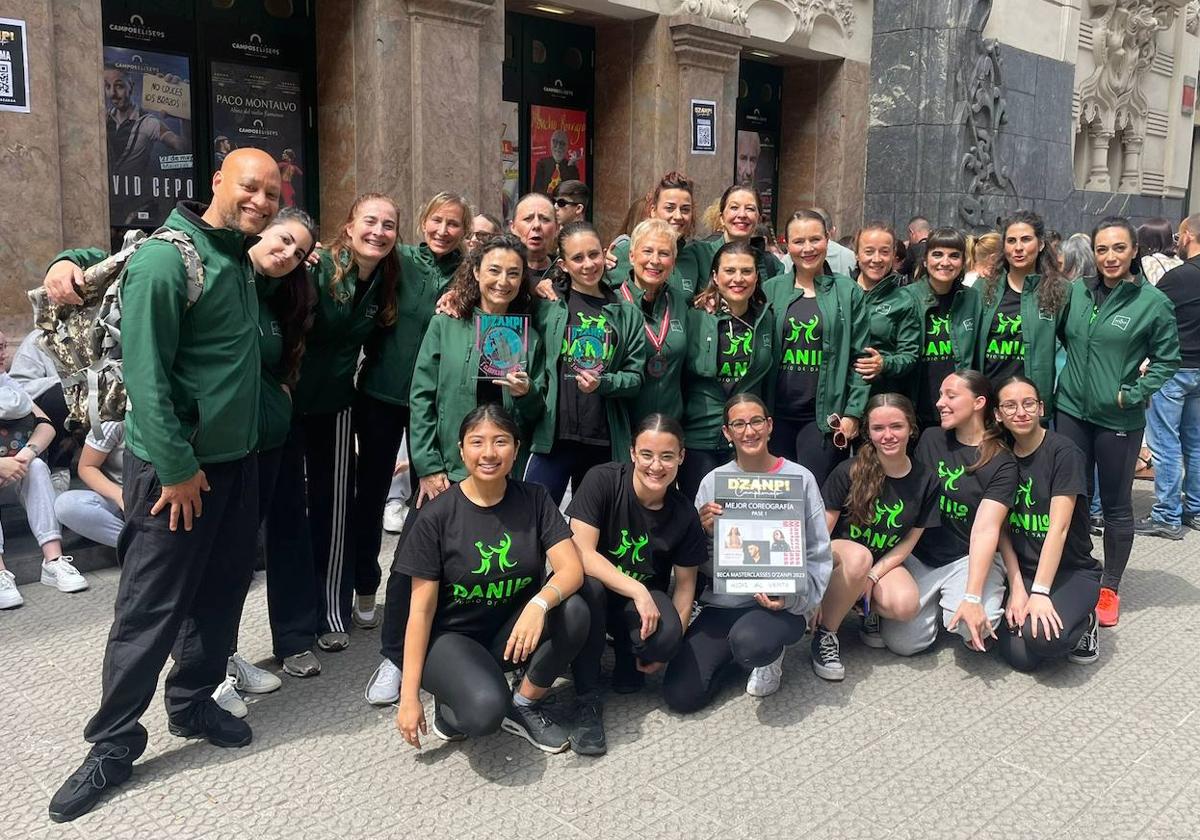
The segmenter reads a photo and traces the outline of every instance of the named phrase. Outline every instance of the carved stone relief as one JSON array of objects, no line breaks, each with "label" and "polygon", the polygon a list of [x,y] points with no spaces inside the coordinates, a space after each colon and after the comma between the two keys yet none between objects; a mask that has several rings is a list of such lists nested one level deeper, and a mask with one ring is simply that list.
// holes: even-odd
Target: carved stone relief
[{"label": "carved stone relief", "polygon": [[1200,0],[1189,0],[1185,10],[1185,26],[1188,33],[1194,35],[1200,34]]},{"label": "carved stone relief", "polygon": [[[764,0],[776,3],[790,10],[795,20],[795,26],[789,38],[797,33],[807,36],[811,34],[816,21],[822,15],[828,16],[837,22],[846,36],[852,35],[856,17],[851,0]],[[682,0],[680,11],[688,14],[741,25],[746,24],[750,7],[756,4],[756,0]]]}]

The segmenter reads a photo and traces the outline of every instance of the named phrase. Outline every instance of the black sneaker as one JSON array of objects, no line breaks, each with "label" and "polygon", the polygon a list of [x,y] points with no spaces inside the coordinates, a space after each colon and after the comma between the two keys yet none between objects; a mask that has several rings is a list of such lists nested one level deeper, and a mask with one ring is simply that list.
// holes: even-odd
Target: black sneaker
[{"label": "black sneaker", "polygon": [[614,667],[611,679],[611,685],[614,692],[618,694],[630,694],[639,692],[643,689],[645,682],[645,674],[636,668],[636,657],[617,657],[614,662]]},{"label": "black sneaker", "polygon": [[194,703],[188,711],[174,718],[168,718],[168,729],[171,734],[183,738],[204,738],[217,747],[237,748],[247,746],[252,741],[252,731],[249,725],[218,706],[211,698],[205,698],[202,702]]},{"label": "black sneaker", "polygon": [[1194,517],[1184,516],[1182,519],[1182,525],[1186,528],[1193,530],[1200,531],[1200,517]]},{"label": "black sneaker", "polygon": [[466,740],[467,735],[448,724],[441,712],[440,705],[435,698],[434,705],[434,713],[432,725],[432,731],[435,736],[441,740],[447,742],[454,742]]},{"label": "black sneaker", "polygon": [[1186,533],[1182,525],[1171,525],[1148,516],[1135,522],[1135,534],[1141,536],[1152,536],[1181,541]]},{"label": "black sneaker", "polygon": [[68,777],[52,798],[49,805],[49,818],[56,823],[69,822],[87,813],[103,798],[107,791],[118,786],[128,780],[132,772],[132,762],[129,758],[130,750],[127,746],[96,745],[91,750],[80,767]]},{"label": "black sneaker", "polygon": [[880,617],[874,610],[863,616],[860,626],[859,635],[860,640],[865,646],[877,649],[882,649],[886,647],[880,633]]},{"label": "black sneaker", "polygon": [[1104,529],[1104,521],[1103,516],[1097,515],[1093,515],[1089,517],[1089,528],[1091,536],[1102,536]]},{"label": "black sneaker", "polygon": [[840,643],[836,633],[819,625],[814,630],[811,651],[812,666],[815,673],[821,678],[831,681],[840,681],[844,679],[845,671],[840,658]]},{"label": "black sneaker", "polygon": [[1073,663],[1083,665],[1089,665],[1095,663],[1099,657],[1099,625],[1096,614],[1092,612],[1089,616],[1089,626],[1074,648],[1068,655],[1068,660]]},{"label": "black sneaker", "polygon": [[518,705],[514,700],[510,705],[508,713],[501,725],[502,730],[522,737],[538,749],[548,753],[560,753],[567,749],[570,737],[563,727],[548,716],[544,702],[535,702],[528,705]]},{"label": "black sneaker", "polygon": [[603,705],[601,697],[597,691],[578,697],[576,705],[576,719],[569,736],[570,747],[576,754],[594,756],[604,755],[607,750],[605,733],[603,723]]}]

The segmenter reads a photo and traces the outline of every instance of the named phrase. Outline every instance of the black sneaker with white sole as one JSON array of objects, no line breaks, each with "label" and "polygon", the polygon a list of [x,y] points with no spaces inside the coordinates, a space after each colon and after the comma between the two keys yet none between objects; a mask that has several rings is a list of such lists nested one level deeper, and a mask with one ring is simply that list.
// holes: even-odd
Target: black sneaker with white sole
[{"label": "black sneaker with white sole", "polygon": [[515,698],[510,704],[508,713],[501,725],[502,730],[521,737],[543,752],[552,753],[562,753],[569,745],[569,735],[565,729],[548,715],[545,703],[540,701],[524,705],[517,704]]},{"label": "black sneaker with white sole", "polygon": [[836,633],[818,624],[814,629],[811,651],[812,666],[815,673],[821,678],[831,681],[839,681],[844,679],[845,670],[840,658],[840,643]]},{"label": "black sneaker with white sole", "polygon": [[1073,663],[1083,665],[1095,664],[1099,657],[1099,625],[1096,614],[1092,612],[1089,616],[1089,626],[1074,648],[1068,655],[1068,660]]},{"label": "black sneaker with white sole", "polygon": [[877,649],[883,649],[885,645],[880,633],[880,618],[877,612],[872,611],[863,615],[860,626],[859,635],[860,640],[865,646]]},{"label": "black sneaker with white sole", "polygon": [[441,740],[447,742],[458,742],[466,739],[466,735],[447,723],[442,713],[440,705],[435,698],[434,705],[434,713],[432,725],[432,731],[435,736]]},{"label": "black sneaker with white sole", "polygon": [[56,823],[69,822],[90,811],[109,791],[128,780],[132,772],[131,750],[126,746],[117,746],[109,744],[97,744],[91,750],[80,767],[68,777],[53,796],[49,805],[49,818]]}]

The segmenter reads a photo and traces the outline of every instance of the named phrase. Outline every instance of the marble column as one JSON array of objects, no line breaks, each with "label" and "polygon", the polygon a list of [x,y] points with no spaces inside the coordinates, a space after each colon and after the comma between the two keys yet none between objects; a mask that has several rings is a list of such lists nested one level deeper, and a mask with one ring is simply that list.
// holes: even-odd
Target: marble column
[{"label": "marble column", "polygon": [[1121,143],[1122,153],[1122,169],[1118,188],[1118,192],[1139,193],[1140,187],[1141,161],[1144,141],[1142,137],[1134,136],[1124,136]]}]

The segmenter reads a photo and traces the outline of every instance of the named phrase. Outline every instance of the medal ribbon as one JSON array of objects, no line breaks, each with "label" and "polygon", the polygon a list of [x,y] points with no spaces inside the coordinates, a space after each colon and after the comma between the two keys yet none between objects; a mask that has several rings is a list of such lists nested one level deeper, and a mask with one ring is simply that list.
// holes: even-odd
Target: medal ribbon
[{"label": "medal ribbon", "polygon": [[[658,329],[657,334],[653,331],[648,323],[644,325],[645,332],[655,350],[655,354],[661,354],[661,348],[665,343],[669,327],[670,315],[669,304],[664,307],[664,311],[661,323]],[[634,303],[632,296],[625,284],[620,287],[620,292],[627,302]]]}]

